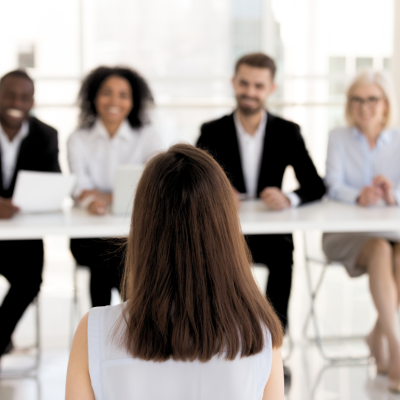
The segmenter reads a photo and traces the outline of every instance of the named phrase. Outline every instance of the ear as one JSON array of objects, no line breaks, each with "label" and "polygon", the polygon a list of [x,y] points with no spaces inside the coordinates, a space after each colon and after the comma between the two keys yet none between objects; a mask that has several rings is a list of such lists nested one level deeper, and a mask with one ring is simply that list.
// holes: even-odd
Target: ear
[{"label": "ear", "polygon": [[35,105],[35,101],[34,97],[32,97],[31,106],[30,104],[29,113]]},{"label": "ear", "polygon": [[387,127],[386,125],[388,124],[388,117],[390,113],[390,105],[387,99],[384,99],[385,103],[384,118],[383,125]]},{"label": "ear", "polygon": [[278,86],[274,83],[273,83],[270,88],[268,95],[269,96],[270,96],[276,91],[277,87]]}]

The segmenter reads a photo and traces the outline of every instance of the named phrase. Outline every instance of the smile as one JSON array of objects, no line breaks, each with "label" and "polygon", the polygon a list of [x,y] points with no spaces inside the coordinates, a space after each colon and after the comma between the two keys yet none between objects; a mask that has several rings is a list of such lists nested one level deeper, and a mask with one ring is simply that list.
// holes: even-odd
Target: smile
[{"label": "smile", "polygon": [[111,114],[119,114],[121,113],[121,109],[118,107],[109,107],[108,109],[107,107],[107,112]]},{"label": "smile", "polygon": [[8,109],[6,112],[7,115],[14,118],[22,118],[24,117],[24,113],[20,110],[16,109]]}]

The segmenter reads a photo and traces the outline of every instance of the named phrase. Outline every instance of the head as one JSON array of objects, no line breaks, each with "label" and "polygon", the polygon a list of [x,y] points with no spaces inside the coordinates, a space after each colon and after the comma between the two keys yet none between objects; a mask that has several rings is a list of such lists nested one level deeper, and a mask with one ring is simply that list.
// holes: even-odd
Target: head
[{"label": "head", "polygon": [[235,93],[238,109],[245,115],[251,115],[260,112],[265,106],[266,99],[275,91],[276,87],[274,80],[276,69],[274,60],[268,56],[262,53],[254,53],[243,56],[236,62],[235,69],[235,74],[232,79],[232,83]]},{"label": "head", "polygon": [[156,156],[148,162],[136,191],[130,232],[127,245],[123,295],[127,302],[127,334],[122,337],[122,343],[133,356],[147,360],[164,361],[168,359],[208,361],[213,355],[226,351],[226,357],[233,360],[240,351],[243,357],[262,351],[263,346],[263,332],[260,324],[266,324],[271,331],[273,346],[280,346],[282,339],[280,323],[268,302],[258,289],[251,272],[249,254],[239,224],[232,187],[221,167],[205,152],[189,145],[179,144]]},{"label": "head", "polygon": [[129,68],[117,67],[96,67],[84,80],[81,87],[78,100],[80,108],[80,127],[87,127],[92,126],[97,116],[105,123],[118,124],[127,119],[133,128],[140,128],[147,122],[146,117],[146,111],[147,107],[153,100],[151,92],[145,80],[135,71]]},{"label": "head", "polygon": [[5,128],[14,129],[19,129],[24,119],[28,118],[31,109],[34,103],[34,84],[32,80],[25,71],[16,70],[8,73],[0,79],[0,122]]},{"label": "head", "polygon": [[351,83],[347,91],[347,95],[345,111],[346,120],[350,126],[357,126],[360,130],[381,129],[387,128],[393,124],[395,120],[395,110],[396,108],[394,96],[392,89],[393,85],[387,75],[383,72],[368,69],[360,72]]}]

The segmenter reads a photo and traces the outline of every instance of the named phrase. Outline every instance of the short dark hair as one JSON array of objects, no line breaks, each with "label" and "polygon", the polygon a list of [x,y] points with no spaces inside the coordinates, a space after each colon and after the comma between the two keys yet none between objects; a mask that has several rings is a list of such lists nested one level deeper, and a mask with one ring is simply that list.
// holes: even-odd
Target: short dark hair
[{"label": "short dark hair", "polygon": [[12,77],[18,77],[23,78],[29,80],[32,84],[34,87],[34,83],[31,77],[23,70],[14,70],[5,74],[0,80],[0,86],[7,78]]},{"label": "short dark hair", "polygon": [[147,106],[153,102],[153,96],[147,83],[139,73],[132,69],[125,67],[110,67],[100,66],[89,73],[83,81],[78,97],[78,104],[80,108],[79,125],[84,128],[90,127],[94,124],[97,114],[95,103],[95,99],[102,84],[106,79],[112,76],[116,76],[124,78],[129,82],[132,92],[133,107],[127,118],[130,124],[134,128],[140,128],[148,122],[146,112]]},{"label": "short dark hair", "polygon": [[265,68],[271,71],[272,78],[274,78],[276,71],[276,65],[273,59],[267,55],[263,53],[252,53],[243,56],[236,61],[235,68],[235,72],[236,74],[240,66],[244,64],[247,65],[258,68]]},{"label": "short dark hair", "polygon": [[[206,152],[187,144],[176,144],[167,151],[155,156],[148,162],[137,187],[128,239],[122,295],[126,302],[124,315],[115,328],[114,335],[121,345],[134,357],[146,360],[163,361],[170,359],[188,361],[209,361],[216,353],[231,361],[239,354],[244,357],[259,353],[269,341],[275,349],[282,345],[282,327],[268,300],[260,293],[251,271],[251,256],[240,229],[232,186],[219,164]],[[271,340],[265,334],[265,327],[270,331]]]}]

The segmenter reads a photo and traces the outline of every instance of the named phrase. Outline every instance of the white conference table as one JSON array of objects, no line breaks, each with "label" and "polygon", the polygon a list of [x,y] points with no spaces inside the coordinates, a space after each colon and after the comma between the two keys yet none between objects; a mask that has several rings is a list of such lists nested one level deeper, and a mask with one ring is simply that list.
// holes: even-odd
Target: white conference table
[{"label": "white conference table", "polygon": [[[291,233],[298,230],[303,231],[319,230],[327,232],[384,231],[400,231],[400,207],[381,207],[365,208],[329,201],[311,203],[297,208],[276,212],[270,211],[260,200],[242,202],[239,213],[243,234],[250,234]],[[115,216],[110,214],[102,216],[93,216],[80,209],[70,208],[58,213],[26,215],[20,214],[9,220],[0,220],[0,240],[21,239],[38,239],[51,235],[64,235],[72,238],[97,237],[112,237],[127,236],[130,226],[130,216]]]}]

